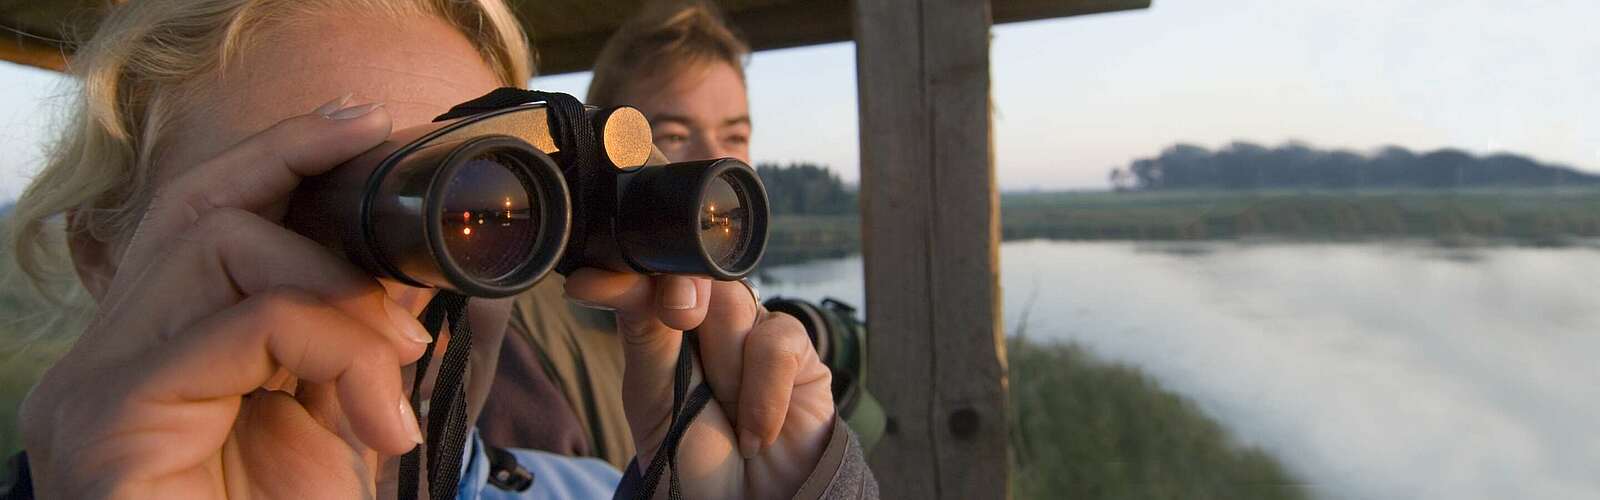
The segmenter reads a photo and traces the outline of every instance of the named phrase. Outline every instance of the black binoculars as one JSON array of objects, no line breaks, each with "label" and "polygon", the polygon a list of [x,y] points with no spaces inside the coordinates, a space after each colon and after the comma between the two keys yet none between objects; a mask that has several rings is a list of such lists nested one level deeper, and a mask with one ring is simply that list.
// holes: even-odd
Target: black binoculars
[{"label": "black binoculars", "polygon": [[477,297],[504,297],[526,290],[553,269],[563,274],[585,266],[638,273],[695,275],[730,281],[751,273],[760,259],[767,241],[768,201],[763,185],[750,165],[731,158],[670,164],[653,146],[649,123],[639,110],[625,106],[602,109],[578,105],[570,96],[504,89],[453,111],[508,91],[517,95],[557,96],[569,100],[561,107],[551,99],[468,109],[474,112],[393,133],[389,141],[323,175],[306,179],[293,195],[285,221],[288,227],[338,252],[376,276],[394,279],[412,286],[437,288]]}]

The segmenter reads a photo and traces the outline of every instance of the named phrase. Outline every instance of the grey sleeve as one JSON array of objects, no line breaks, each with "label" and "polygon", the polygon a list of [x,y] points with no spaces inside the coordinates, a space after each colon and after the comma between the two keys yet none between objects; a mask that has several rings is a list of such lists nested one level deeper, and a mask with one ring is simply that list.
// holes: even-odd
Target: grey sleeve
[{"label": "grey sleeve", "polygon": [[866,462],[859,440],[842,419],[836,417],[832,436],[817,466],[794,496],[795,500],[875,500],[879,498],[878,485]]}]

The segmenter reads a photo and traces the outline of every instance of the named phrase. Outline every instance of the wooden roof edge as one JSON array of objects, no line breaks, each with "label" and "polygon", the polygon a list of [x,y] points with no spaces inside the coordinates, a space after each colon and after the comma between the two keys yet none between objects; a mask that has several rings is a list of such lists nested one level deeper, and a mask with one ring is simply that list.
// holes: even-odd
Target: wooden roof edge
[{"label": "wooden roof edge", "polygon": [[67,69],[68,53],[63,47],[37,39],[32,36],[21,31],[0,26],[0,30],[8,31],[10,36],[0,40],[0,60],[47,70],[63,72]]},{"label": "wooden roof edge", "polygon": [[[837,12],[851,12],[850,0],[815,0],[801,3],[785,3],[733,12],[728,15],[729,22],[743,35],[756,52],[853,40],[850,16],[840,16]],[[995,24],[1143,9],[1151,6],[1151,0],[995,0],[990,3]],[[615,27],[573,36],[535,40],[540,76],[586,71],[591,67],[605,41]],[[0,39],[0,60],[58,72],[66,71],[70,49],[11,27],[0,26],[11,35]]]},{"label": "wooden roof edge", "polygon": [[[764,51],[853,40],[851,16],[829,15],[838,12],[851,12],[851,0],[815,0],[802,3],[783,3],[728,13],[728,20],[755,51]],[[1144,9],[1149,8],[1153,0],[992,0],[991,13],[995,24],[999,24]],[[538,39],[535,33],[535,47],[539,54],[538,75],[549,75],[588,71],[614,27],[609,28],[573,36]]]}]

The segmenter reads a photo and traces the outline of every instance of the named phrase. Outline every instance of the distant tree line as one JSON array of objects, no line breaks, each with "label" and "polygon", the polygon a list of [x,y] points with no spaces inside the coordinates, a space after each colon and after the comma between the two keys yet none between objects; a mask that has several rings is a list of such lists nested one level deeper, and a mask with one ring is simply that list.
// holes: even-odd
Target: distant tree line
[{"label": "distant tree line", "polygon": [[1125,168],[1113,168],[1108,179],[1116,190],[1309,188],[1337,189],[1379,187],[1442,188],[1508,186],[1600,185],[1600,175],[1588,174],[1563,165],[1545,164],[1524,156],[1503,153],[1480,157],[1453,148],[1420,153],[1396,146],[1385,147],[1370,155],[1338,150],[1320,150],[1295,141],[1271,148],[1247,142],[1235,142],[1215,151],[1195,145],[1179,144],[1167,148],[1155,157],[1135,160]]},{"label": "distant tree line", "polygon": [[845,185],[837,175],[826,167],[809,163],[796,163],[788,165],[758,164],[756,168],[767,190],[772,214],[792,214],[825,215],[852,214],[857,212],[857,195],[855,190]]}]

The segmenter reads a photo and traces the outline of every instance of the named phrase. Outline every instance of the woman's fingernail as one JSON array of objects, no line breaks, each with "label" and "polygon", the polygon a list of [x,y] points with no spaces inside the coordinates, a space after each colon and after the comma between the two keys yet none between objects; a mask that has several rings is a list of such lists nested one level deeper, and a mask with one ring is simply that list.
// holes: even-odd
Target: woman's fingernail
[{"label": "woman's fingernail", "polygon": [[662,288],[660,300],[662,307],[676,310],[691,309],[696,306],[697,298],[697,288],[693,280],[679,277],[674,277],[661,280]]},{"label": "woman's fingernail", "polygon": [[432,337],[410,312],[393,301],[386,298],[382,300],[386,311],[390,317],[390,320],[405,338],[418,343],[427,344],[432,342]]},{"label": "woman's fingernail", "polygon": [[365,115],[381,107],[383,103],[370,103],[344,108],[327,115],[327,118],[335,120],[344,120],[357,118]]},{"label": "woman's fingernail", "polygon": [[349,100],[353,97],[353,93],[347,93],[342,96],[328,102],[315,109],[315,113],[322,116],[327,117],[334,112],[345,107]]},{"label": "woman's fingernail", "polygon": [[739,448],[742,457],[747,460],[755,457],[760,452],[760,440],[752,432],[745,430],[741,430],[739,440]]},{"label": "woman's fingernail", "polygon": [[424,438],[421,432],[415,415],[408,400],[403,399],[399,401],[398,408],[399,417],[404,428],[414,442],[419,445],[424,444]]},{"label": "woman's fingernail", "polygon": [[564,298],[574,304],[584,308],[608,311],[614,311],[615,308],[601,304],[575,298],[564,294]]}]

